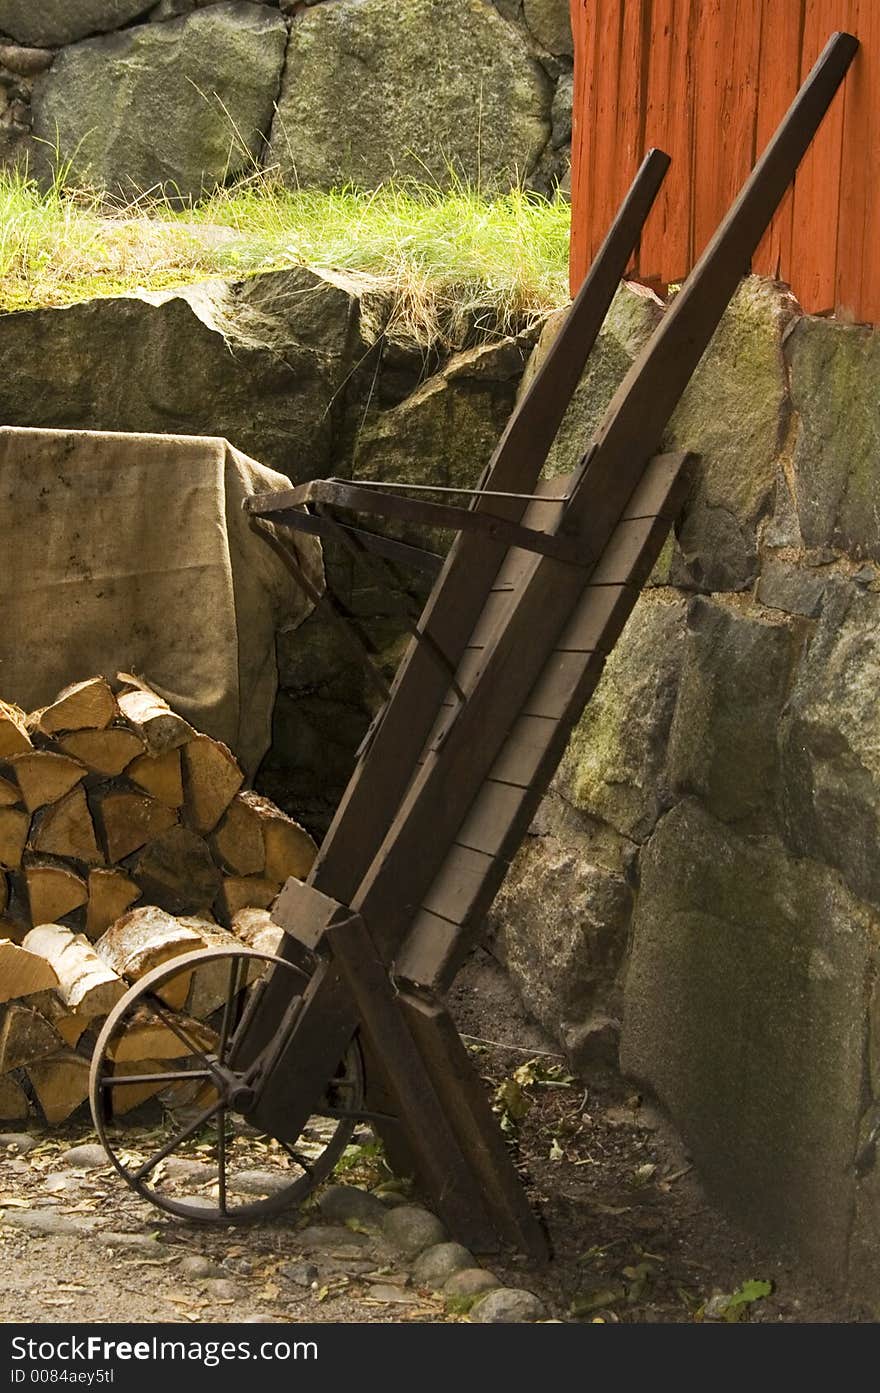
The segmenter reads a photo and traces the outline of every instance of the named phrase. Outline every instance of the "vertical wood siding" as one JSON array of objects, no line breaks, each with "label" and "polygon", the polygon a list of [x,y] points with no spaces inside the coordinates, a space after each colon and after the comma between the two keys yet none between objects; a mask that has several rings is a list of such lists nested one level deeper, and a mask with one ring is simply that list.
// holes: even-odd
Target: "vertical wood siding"
[{"label": "vertical wood siding", "polygon": [[788,282],[807,311],[835,312],[848,319],[880,323],[880,0],[570,0],[575,47],[572,165],[572,289],[576,291],[646,148],[657,145],[672,155],[673,165],[643,235],[631,275],[660,287],[683,279],[697,259],[832,31],[845,29],[860,38],[862,48],[754,259],[753,270]]}]

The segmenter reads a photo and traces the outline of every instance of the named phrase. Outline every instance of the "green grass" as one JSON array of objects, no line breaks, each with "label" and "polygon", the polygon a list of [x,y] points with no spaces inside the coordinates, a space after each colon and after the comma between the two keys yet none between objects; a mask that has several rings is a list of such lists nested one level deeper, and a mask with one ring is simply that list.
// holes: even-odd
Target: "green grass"
[{"label": "green grass", "polygon": [[567,301],[569,209],[564,200],[545,200],[519,190],[489,201],[463,185],[444,192],[431,187],[387,185],[372,193],[350,188],[330,193],[285,190],[262,174],[182,212],[154,199],[120,209],[82,190],[67,190],[60,181],[47,193],[21,175],[0,172],[0,312],[63,305],[97,296],[116,295],[139,289],[155,291],[214,276],[238,276],[298,265],[347,273],[390,305],[389,333],[404,340],[461,342],[480,320],[492,331],[514,327]]}]

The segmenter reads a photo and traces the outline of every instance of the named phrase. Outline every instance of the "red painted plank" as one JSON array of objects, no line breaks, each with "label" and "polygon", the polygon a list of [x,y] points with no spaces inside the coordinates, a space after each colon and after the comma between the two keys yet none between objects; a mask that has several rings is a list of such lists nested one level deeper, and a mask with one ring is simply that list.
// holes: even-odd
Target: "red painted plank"
[{"label": "red painted plank", "polygon": [[875,0],[854,0],[850,18],[851,30],[862,43],[847,80],[844,114],[840,205],[838,229],[836,303],[839,315],[850,320],[863,319],[875,322],[880,320],[880,266],[874,253],[880,228],[880,38],[880,7]]},{"label": "red painted plank", "polygon": [[689,41],[692,6],[691,0],[653,0],[648,22],[648,40],[645,125],[645,146],[659,146],[672,156],[672,165],[643,233],[638,267],[641,278],[665,284],[683,279],[691,265],[690,224],[692,136],[692,81]]},{"label": "red painted plank", "polygon": [[[784,275],[802,304],[813,312],[833,311],[836,300],[837,237],[841,187],[841,161],[846,85],[842,93],[838,93],[799,170],[794,193],[793,230],[789,274]],[[852,20],[853,0],[806,0],[801,67],[802,75],[806,76],[831,33],[839,29],[848,29]]]},{"label": "red painted plank", "polygon": [[571,0],[576,49],[573,173],[572,284],[578,286],[624,186],[644,149],[657,144],[671,153],[674,163],[643,235],[635,272],[655,286],[683,279],[720,220],[756,157],[761,153],[831,32],[846,28],[858,36],[864,47],[803,164],[793,192],[786,196],[752,263],[757,272],[787,280],[807,311],[824,312],[836,308],[846,317],[880,323],[880,259],[872,255],[880,234],[880,0]]},{"label": "red painted plank", "polygon": [[[760,155],[794,97],[799,84],[804,0],[765,0],[762,17],[757,87],[756,155]],[[793,219],[793,189],[785,196],[752,262],[754,272],[778,279],[782,268],[790,266]]]},{"label": "red painted plank", "polygon": [[732,201],[754,164],[757,77],[761,26],[761,0],[704,0],[695,7],[697,19],[693,37],[693,102],[695,114],[693,137],[692,232],[692,258],[696,260],[714,233],[722,212]]},{"label": "red painted plank", "polygon": [[594,226],[592,197],[593,181],[591,175],[592,141],[595,134],[595,88],[593,80],[599,29],[597,14],[598,6],[589,0],[569,0],[575,49],[573,84],[572,143],[572,219],[570,265],[570,289],[575,296],[586,276],[592,257]]},{"label": "red painted plank", "polygon": [[596,253],[636,172],[645,152],[642,96],[645,55],[645,0],[621,5],[618,0],[605,0],[595,6],[601,20],[600,43],[594,70],[596,97],[592,203],[592,256]]}]

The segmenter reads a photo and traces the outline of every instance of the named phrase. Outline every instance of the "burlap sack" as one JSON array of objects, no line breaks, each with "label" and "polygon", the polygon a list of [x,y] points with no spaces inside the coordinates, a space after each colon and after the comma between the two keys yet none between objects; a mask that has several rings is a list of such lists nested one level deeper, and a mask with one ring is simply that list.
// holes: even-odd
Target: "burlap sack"
[{"label": "burlap sack", "polygon": [[[228,744],[251,774],[269,745],[276,685],[275,636],[279,628],[299,624],[311,608],[281,559],[252,528],[240,507],[244,495],[290,487],[289,480],[240,453],[223,439],[0,427],[0,696],[29,710],[47,703],[63,685],[100,673],[135,672],[198,728]],[[313,538],[300,537],[297,558],[315,584],[322,585],[320,550]]]}]

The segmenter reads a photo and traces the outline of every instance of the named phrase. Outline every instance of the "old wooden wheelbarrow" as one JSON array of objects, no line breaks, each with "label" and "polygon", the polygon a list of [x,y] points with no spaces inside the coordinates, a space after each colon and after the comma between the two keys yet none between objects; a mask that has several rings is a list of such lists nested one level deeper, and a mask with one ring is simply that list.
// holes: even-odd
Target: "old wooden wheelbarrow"
[{"label": "old wooden wheelbarrow", "polygon": [[[541,1255],[547,1246],[481,1083],[441,997],[481,932],[482,921],[686,495],[688,457],[659,452],[665,428],[858,47],[851,35],[834,34],[711,243],[617,392],[577,469],[570,477],[541,481],[541,468],[670,161],[659,150],[648,153],[557,339],[465,508],[415,489],[328,480],[247,501],[254,519],[330,535],[361,552],[440,570],[388,697],[359,752],[358,762],[307,883],[289,880],[273,913],[285,936],[277,955],[255,948],[205,950],[161,965],[133,987],[105,1023],[93,1060],[92,1103],[95,1123],[119,1173],[140,1193],[172,1213],[225,1223],[268,1213],[304,1197],[334,1169],[359,1124],[369,1121],[382,1136],[391,1164],[416,1178],[454,1235],[480,1252],[508,1245]],[[364,512],[456,530],[456,539],[443,562],[364,526]],[[139,1053],[132,1037],[146,1011],[167,1021],[171,1043],[165,1059],[131,1068]],[[125,1126],[147,1097],[161,1100],[164,1121],[146,1139]],[[198,982],[201,1016],[187,1014]]]}]

